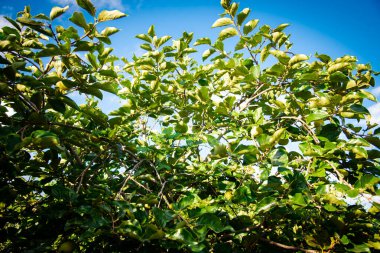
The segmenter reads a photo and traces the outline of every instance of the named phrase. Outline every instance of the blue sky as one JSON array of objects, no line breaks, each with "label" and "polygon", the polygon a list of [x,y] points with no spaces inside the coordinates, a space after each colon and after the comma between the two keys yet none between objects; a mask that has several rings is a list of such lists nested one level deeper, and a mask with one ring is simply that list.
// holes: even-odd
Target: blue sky
[{"label": "blue sky", "polygon": [[[241,8],[248,7],[252,10],[251,17],[260,19],[260,23],[275,26],[282,23],[288,23],[292,24],[286,31],[292,34],[291,39],[294,43],[293,51],[297,53],[303,53],[311,55],[317,52],[337,57],[347,54],[357,56],[361,63],[371,63],[375,70],[380,71],[380,35],[379,31],[380,23],[380,0],[323,0],[313,1],[291,0],[284,1],[280,0],[239,0]],[[92,0],[99,9],[120,9],[130,15],[124,19],[108,23],[109,26],[115,26],[123,30],[112,37],[116,55],[129,57],[134,53],[139,53],[139,41],[134,36],[147,30],[150,25],[155,24],[158,35],[170,35],[174,38],[179,37],[183,31],[194,32],[195,38],[207,36],[215,39],[219,29],[211,29],[211,25],[222,11],[218,0],[194,0],[188,1],[169,0]],[[71,5],[75,11],[74,0],[0,0],[0,15],[5,15],[15,17],[17,11],[22,10],[24,5],[31,5],[33,14],[42,12],[48,14],[53,6]],[[368,104],[374,114],[378,114],[380,123],[380,105]],[[380,99],[380,87],[372,91]],[[61,20],[67,19],[70,14],[66,14]],[[0,17],[0,25],[4,20]]]}]

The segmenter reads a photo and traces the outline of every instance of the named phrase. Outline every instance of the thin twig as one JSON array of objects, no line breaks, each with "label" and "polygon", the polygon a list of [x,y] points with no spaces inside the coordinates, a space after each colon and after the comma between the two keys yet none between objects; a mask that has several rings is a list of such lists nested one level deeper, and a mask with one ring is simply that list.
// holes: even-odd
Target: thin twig
[{"label": "thin twig", "polygon": [[160,198],[158,205],[158,209],[160,207],[161,201],[163,197],[163,191],[165,186],[167,182],[165,181],[162,185],[161,189],[158,195]]},{"label": "thin twig", "polygon": [[338,177],[339,181],[343,184],[347,186],[351,189],[354,189],[353,186],[346,181],[344,180],[344,176],[341,174],[333,163],[327,160],[325,160],[331,167],[334,171]]},{"label": "thin twig", "polygon": [[280,118],[287,119],[293,119],[299,121],[305,129],[311,136],[316,144],[320,144],[320,142],[317,137],[307,124],[305,121],[303,121],[301,117],[289,116],[284,116]]},{"label": "thin twig", "polygon": [[41,73],[43,72],[40,68],[36,63],[32,61],[28,58],[19,54],[20,53],[10,52],[12,54],[23,59],[27,61],[38,69]]},{"label": "thin twig", "polygon": [[131,177],[133,175],[129,174],[127,178],[124,179],[126,180],[124,180],[122,185],[120,189],[116,195],[115,198],[116,200],[117,196],[120,196],[122,192],[122,190],[125,186]]},{"label": "thin twig", "polygon": [[249,106],[250,102],[257,98],[258,97],[266,92],[267,92],[274,89],[275,88],[269,87],[271,88],[268,88],[249,98],[242,103],[243,104],[244,104],[243,106],[238,109],[238,113],[242,112],[245,109]]},{"label": "thin twig", "polygon": [[76,192],[78,193],[82,185],[83,179],[88,170],[90,169],[92,165],[95,161],[102,153],[100,153],[94,157],[88,165],[82,172],[79,177],[75,180],[76,182],[79,178],[80,179]]},{"label": "thin twig", "polygon": [[317,253],[320,251],[316,250],[308,249],[304,249],[299,247],[291,246],[276,242],[269,240],[265,238],[261,238],[258,240],[260,240],[274,246],[288,250],[299,251],[305,252],[308,253]]}]

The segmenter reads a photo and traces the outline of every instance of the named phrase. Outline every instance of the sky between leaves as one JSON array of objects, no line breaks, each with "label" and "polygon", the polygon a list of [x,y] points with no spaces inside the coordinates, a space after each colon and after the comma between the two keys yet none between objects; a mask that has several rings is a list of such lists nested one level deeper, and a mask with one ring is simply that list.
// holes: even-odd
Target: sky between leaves
[{"label": "sky between leaves", "polygon": [[[268,24],[274,27],[282,23],[291,23],[286,32],[292,34],[291,40],[294,44],[293,51],[297,53],[303,53],[313,56],[315,52],[327,54],[333,57],[339,57],[347,54],[357,56],[360,63],[371,63],[374,70],[380,71],[380,52],[379,48],[380,34],[377,29],[380,25],[380,0],[324,0],[312,1],[290,0],[286,1],[276,0],[239,0],[241,8],[247,7],[251,9],[251,18],[259,18],[261,24]],[[128,14],[127,18],[107,23],[106,25],[118,27],[121,31],[112,38],[115,55],[130,57],[134,54],[140,55],[143,51],[139,47],[140,40],[134,38],[135,34],[145,33],[150,25],[154,24],[159,35],[171,35],[174,39],[178,37],[185,31],[194,33],[195,38],[210,37],[215,40],[220,29],[211,29],[211,25],[222,11],[218,0],[193,0],[189,1],[173,0],[92,0],[97,9],[118,9]],[[72,13],[75,9],[75,0],[0,0],[0,26],[6,25],[4,15],[15,18],[18,11],[22,10],[25,5],[31,5],[33,14],[44,13],[48,14],[53,6],[61,6],[70,5]],[[367,103],[374,121],[380,123],[380,103]],[[111,110],[110,104],[114,104],[117,98],[107,95],[101,105],[106,112]],[[380,100],[380,78],[377,78],[377,87],[372,89],[372,93]],[[67,25],[70,12],[55,21],[58,24]]]}]

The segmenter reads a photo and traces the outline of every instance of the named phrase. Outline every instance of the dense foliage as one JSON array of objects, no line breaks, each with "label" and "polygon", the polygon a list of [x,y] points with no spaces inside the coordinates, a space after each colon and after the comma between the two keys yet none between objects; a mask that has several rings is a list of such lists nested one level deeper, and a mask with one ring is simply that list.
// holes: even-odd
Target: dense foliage
[{"label": "dense foliage", "polygon": [[[286,251],[321,252],[368,252],[380,248],[379,204],[371,199],[379,193],[380,128],[370,122],[370,114],[362,102],[376,99],[367,89],[375,85],[371,66],[357,63],[355,56],[345,56],[335,59],[321,53],[312,57],[292,52],[288,34],[284,33],[287,23],[273,28],[249,17],[249,8],[238,10],[238,4],[222,0],[223,13],[212,26],[222,30],[215,42],[207,38],[193,39],[193,34],[184,32],[182,37],[174,40],[169,36],[158,37],[153,26],[144,34],[139,34],[145,54],[128,59],[112,56],[110,36],[120,30],[112,26],[98,32],[98,24],[126,16],[119,11],[97,11],[89,0],[76,0],[83,12],[74,11],[69,19],[74,25],[67,27],[55,26],[55,19],[65,13],[69,8],[53,7],[49,17],[43,14],[33,15],[29,7],[18,13],[16,21],[8,18],[10,25],[0,28],[0,132],[0,250],[4,252],[80,252],[277,252]],[[107,115],[97,106],[104,92],[114,93],[124,101],[124,105]],[[75,93],[86,97],[86,103],[79,105],[72,99]],[[203,62],[199,63],[189,55],[198,51],[202,51]],[[226,38],[235,43],[234,49],[223,46]]]}]

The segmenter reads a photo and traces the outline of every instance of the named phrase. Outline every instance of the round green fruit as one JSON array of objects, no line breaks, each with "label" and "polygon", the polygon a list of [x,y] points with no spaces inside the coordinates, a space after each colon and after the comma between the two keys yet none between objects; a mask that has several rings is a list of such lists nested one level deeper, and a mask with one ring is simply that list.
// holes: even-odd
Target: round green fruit
[{"label": "round green fruit", "polygon": [[63,243],[59,246],[58,251],[58,253],[70,253],[74,251],[75,245],[74,243],[70,241],[67,241]]}]

